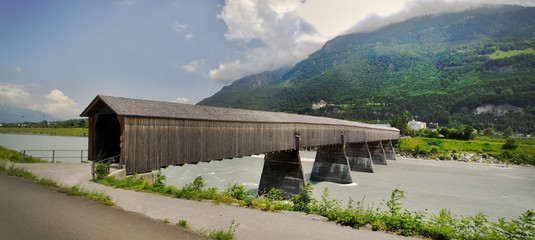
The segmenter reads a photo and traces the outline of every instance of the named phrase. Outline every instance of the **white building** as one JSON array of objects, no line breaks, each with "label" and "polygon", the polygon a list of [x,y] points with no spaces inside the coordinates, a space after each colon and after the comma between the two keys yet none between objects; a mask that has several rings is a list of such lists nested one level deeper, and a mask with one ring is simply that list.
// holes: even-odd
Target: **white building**
[{"label": "white building", "polygon": [[428,128],[426,127],[426,123],[424,122],[417,121],[413,119],[412,120],[408,122],[408,125],[409,129],[414,130],[420,130]]}]

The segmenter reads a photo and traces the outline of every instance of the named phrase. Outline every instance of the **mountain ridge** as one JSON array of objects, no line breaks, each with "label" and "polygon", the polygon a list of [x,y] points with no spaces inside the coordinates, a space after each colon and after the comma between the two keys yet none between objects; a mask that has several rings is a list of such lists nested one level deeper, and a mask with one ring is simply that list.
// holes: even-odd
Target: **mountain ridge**
[{"label": "mountain ridge", "polygon": [[[211,101],[242,108],[277,111],[326,116],[354,120],[377,122],[387,121],[404,111],[409,111],[412,116],[424,121],[430,121],[452,126],[471,125],[480,130],[491,127],[500,130],[510,125],[517,131],[530,133],[535,131],[535,51],[535,7],[502,6],[498,7],[483,7],[456,13],[420,16],[386,26],[371,32],[356,33],[339,36],[329,41],[320,49],[296,65],[277,80],[270,81],[260,87],[242,92],[232,99],[210,97],[199,103],[209,105]],[[522,113],[515,112],[496,118],[490,114],[473,115],[472,111],[485,104],[508,105],[523,109]],[[310,106],[321,100],[330,103],[324,108],[313,110]]]}]

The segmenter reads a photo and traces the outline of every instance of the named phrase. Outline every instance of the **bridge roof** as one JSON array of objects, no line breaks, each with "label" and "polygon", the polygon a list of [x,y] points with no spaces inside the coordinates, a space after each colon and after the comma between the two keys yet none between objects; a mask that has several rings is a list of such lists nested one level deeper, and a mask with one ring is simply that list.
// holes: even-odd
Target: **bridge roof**
[{"label": "bridge roof", "polygon": [[296,123],[317,124],[334,125],[351,126],[365,128],[382,129],[396,131],[400,131],[394,128],[355,122],[331,118],[292,114],[279,112],[258,111],[216,107],[204,106],[167,102],[126,98],[109,96],[98,95],[80,115],[82,117],[88,117],[95,111],[102,107],[102,103],[108,106],[115,114],[125,116],[151,117],[160,118],[185,119],[197,120],[220,121],[243,122],[265,122],[288,123]]}]

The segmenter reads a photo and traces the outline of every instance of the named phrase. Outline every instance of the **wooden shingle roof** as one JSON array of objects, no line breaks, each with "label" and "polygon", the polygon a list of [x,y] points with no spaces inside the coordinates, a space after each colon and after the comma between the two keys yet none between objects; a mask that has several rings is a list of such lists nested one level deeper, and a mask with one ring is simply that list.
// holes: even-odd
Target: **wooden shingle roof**
[{"label": "wooden shingle roof", "polygon": [[303,123],[314,124],[337,125],[379,129],[388,129],[394,131],[400,131],[393,128],[349,121],[331,118],[292,114],[279,112],[271,112],[226,108],[195,105],[167,102],[126,98],[98,95],[85,110],[81,113],[81,117],[89,117],[93,111],[98,111],[105,103],[116,115],[146,117],[199,120],[218,121],[247,122],[267,122],[290,123]]}]

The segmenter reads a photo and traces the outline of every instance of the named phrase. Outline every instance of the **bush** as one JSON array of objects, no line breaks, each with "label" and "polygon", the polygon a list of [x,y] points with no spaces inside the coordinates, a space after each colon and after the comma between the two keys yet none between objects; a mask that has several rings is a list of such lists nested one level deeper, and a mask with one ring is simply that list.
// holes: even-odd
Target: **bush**
[{"label": "bush", "polygon": [[95,166],[95,180],[98,180],[96,181],[103,179],[107,177],[109,173],[109,164],[100,162],[102,163],[97,163]]},{"label": "bush", "polygon": [[161,171],[158,171],[155,175],[155,179],[153,184],[152,186],[156,192],[161,192],[165,189],[166,185],[165,186],[166,176],[161,174]]},{"label": "bush", "polygon": [[313,187],[311,182],[307,182],[305,186],[300,193],[300,194],[294,196],[292,200],[293,204],[293,210],[301,212],[310,213],[311,209],[311,205],[313,202],[312,191]]},{"label": "bush", "polygon": [[518,148],[519,144],[517,143],[515,139],[511,138],[508,138],[504,144],[502,145],[502,149],[507,150],[513,150],[517,148]]},{"label": "bush", "polygon": [[235,199],[240,201],[244,201],[250,195],[243,185],[239,185],[236,184],[229,186],[225,192],[230,196]]}]

